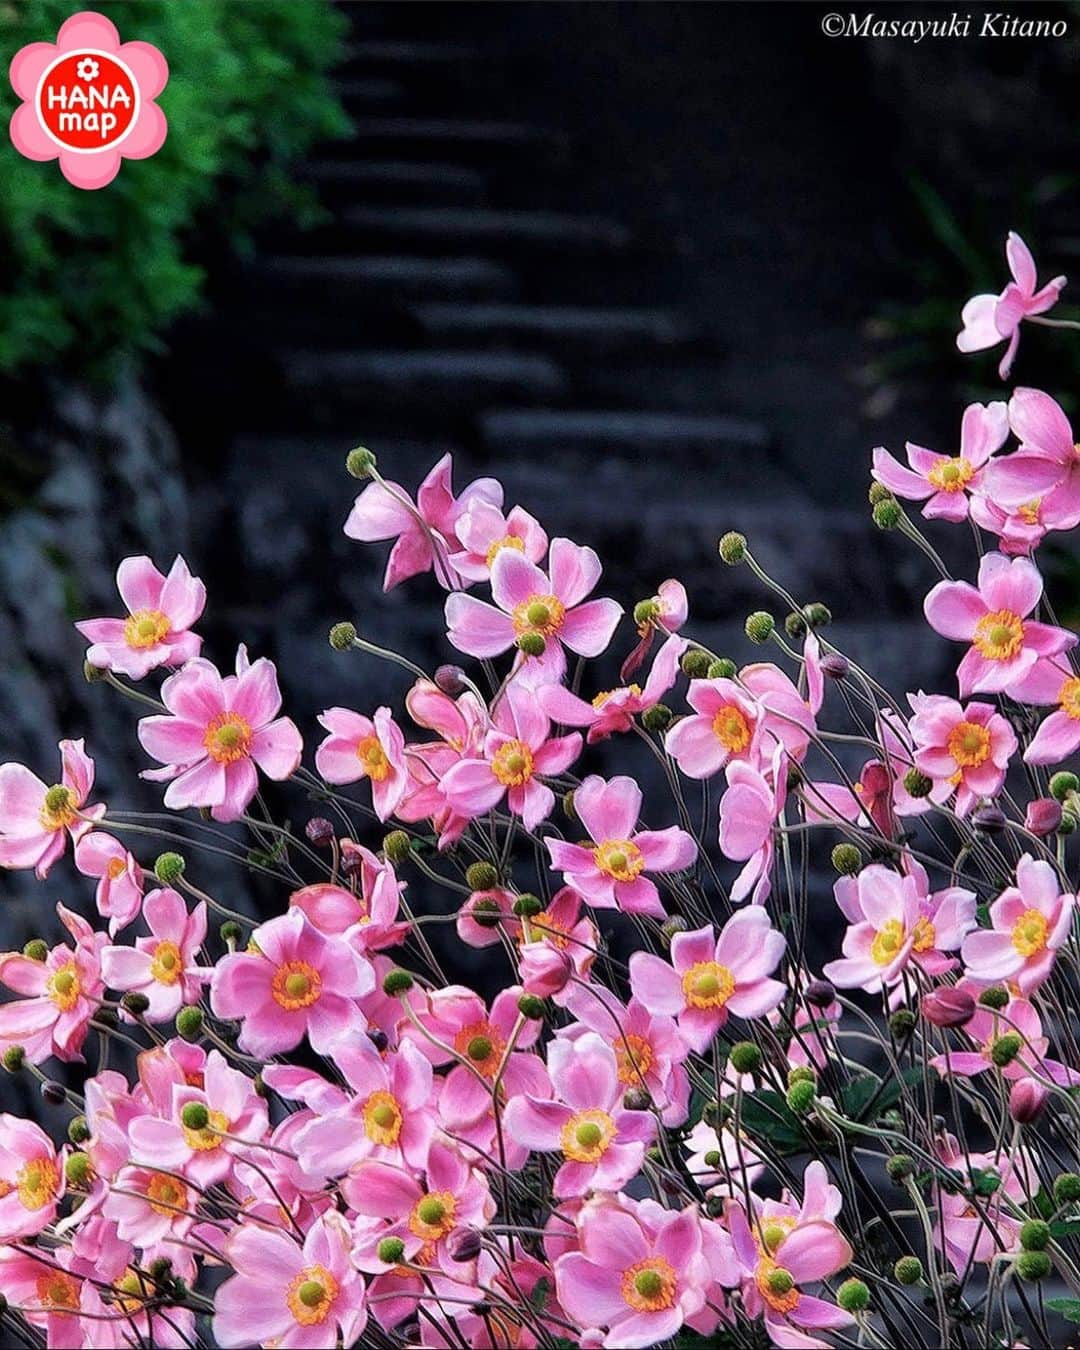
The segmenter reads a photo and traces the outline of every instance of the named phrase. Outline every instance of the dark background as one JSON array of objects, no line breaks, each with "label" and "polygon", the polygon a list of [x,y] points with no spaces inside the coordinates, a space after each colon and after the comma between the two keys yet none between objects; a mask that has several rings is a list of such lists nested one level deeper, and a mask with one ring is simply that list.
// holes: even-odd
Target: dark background
[{"label": "dark background", "polygon": [[[802,598],[831,605],[839,640],[899,691],[948,680],[953,655],[915,617],[931,574],[913,548],[871,526],[865,498],[872,445],[954,447],[964,401],[998,395],[995,355],[962,359],[953,344],[961,302],[975,290],[1004,285],[1003,237],[1010,226],[1028,234],[1045,277],[1070,266],[1080,248],[1076,182],[1078,13],[1072,5],[1015,5],[1018,18],[1066,18],[1067,39],[826,40],[818,4],[449,4],[342,5],[350,26],[334,80],[354,133],[312,150],[293,172],[319,191],[326,213],[315,229],[264,228],[243,258],[228,248],[210,213],[189,235],[188,254],[207,268],[205,306],[164,333],[161,349],[108,384],[82,382],[64,366],[6,381],[5,449],[30,486],[9,498],[0,533],[0,757],[19,758],[50,779],[57,736],[86,734],[106,801],[154,804],[158,790],[137,784],[133,713],[105,688],[85,685],[72,617],[116,611],[111,572],[124,553],[150,551],[164,568],[179,549],[208,584],[207,654],[225,668],[239,639],[279,662],[289,709],[313,746],[316,711],[338,701],[366,710],[404,694],[400,671],[331,652],[325,633],[340,618],[429,668],[449,655],[442,633],[442,596],[428,577],[383,597],[384,550],[347,541],[340,529],[358,486],[343,473],[344,452],[360,441],[378,453],[381,471],[411,488],[444,449],[454,450],[458,485],[490,472],[549,529],[597,547],[607,567],[603,589],[629,607],[674,574],[691,588],[692,633],[741,661],[752,657],[741,623],[766,597],[715,557],[719,534],[740,527],[764,563]],[[61,864],[43,887],[22,876],[2,878],[11,946],[43,927],[53,900],[89,901],[89,885]],[[1026,334],[1016,372],[1070,398],[1077,366],[1036,330]],[[948,17],[951,5],[877,5],[880,17]],[[253,903],[234,874],[218,879],[232,905]]]}]

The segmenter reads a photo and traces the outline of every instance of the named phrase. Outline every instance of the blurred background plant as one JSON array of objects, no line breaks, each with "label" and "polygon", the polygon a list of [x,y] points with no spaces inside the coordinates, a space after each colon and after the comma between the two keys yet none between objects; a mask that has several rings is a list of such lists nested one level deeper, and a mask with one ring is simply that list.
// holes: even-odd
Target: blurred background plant
[{"label": "blurred background plant", "polygon": [[[5,137],[0,145],[0,372],[8,376],[35,368],[62,369],[66,375],[106,379],[129,357],[155,347],[163,330],[177,315],[198,305],[204,277],[203,258],[214,252],[245,249],[251,228],[272,214],[311,222],[319,212],[312,193],[290,177],[289,167],[313,142],[346,134],[350,124],[326,74],[340,54],[345,18],[326,0],[259,0],[258,5],[222,0],[118,0],[106,7],[123,40],[140,39],[158,45],[170,63],[170,80],[159,102],[169,121],[169,135],[162,150],[101,192],[78,191],[54,171],[22,158]],[[73,9],[68,0],[19,0],[0,6],[0,46],[8,53],[31,41],[50,40]],[[3,98],[7,115],[14,109],[14,94],[5,80]]]}]

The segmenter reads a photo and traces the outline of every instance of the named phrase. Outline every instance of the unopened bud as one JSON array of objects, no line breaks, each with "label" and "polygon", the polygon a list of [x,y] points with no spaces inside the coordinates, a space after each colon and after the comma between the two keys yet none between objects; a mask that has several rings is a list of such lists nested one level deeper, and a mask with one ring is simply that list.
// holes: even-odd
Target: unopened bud
[{"label": "unopened bud", "polygon": [[917,1020],[914,1012],[908,1008],[901,1008],[891,1014],[888,1023],[890,1033],[894,1039],[899,1040],[911,1035],[916,1025]]},{"label": "unopened bud", "polygon": [[220,925],[219,934],[222,941],[230,947],[234,947],[240,943],[243,934],[241,926],[236,921],[227,920]]},{"label": "unopened bud", "polygon": [[804,615],[800,612],[792,611],[785,616],[784,623],[785,631],[789,638],[796,640],[803,638],[809,629]]},{"label": "unopened bud", "polygon": [[817,979],[808,983],[804,992],[804,996],[807,1003],[820,1008],[828,1007],[835,999],[836,995],[835,987],[831,982],[821,979]]},{"label": "unopened bud", "polygon": [[107,669],[96,665],[88,661],[84,661],[83,666],[83,674],[84,678],[87,683],[94,683],[103,681],[107,679],[109,673]]},{"label": "unopened bud", "polygon": [[1061,1206],[1073,1204],[1080,1200],[1080,1175],[1072,1172],[1060,1174],[1053,1183],[1053,1195],[1056,1206]]},{"label": "unopened bud", "polygon": [[832,611],[823,602],[812,602],[804,607],[803,613],[808,624],[813,628],[825,627],[832,623]]},{"label": "unopened bud", "polygon": [[904,776],[903,783],[906,790],[913,798],[919,799],[927,797],[933,789],[933,781],[919,769],[912,767]]},{"label": "unopened bud", "polygon": [[756,611],[748,616],[745,623],[745,632],[748,639],[755,644],[760,645],[768,641],[775,628],[775,621],[772,615],[765,611]]},{"label": "unopened bud", "polygon": [[1009,1112],[1013,1120],[1022,1125],[1032,1123],[1042,1114],[1049,1096],[1049,1090],[1031,1076],[1016,1080],[1012,1085],[1009,1096]]},{"label": "unopened bud", "polygon": [[328,638],[330,646],[335,650],[341,652],[349,650],[353,645],[357,636],[357,631],[354,624],[346,621],[337,623],[331,627]]},{"label": "unopened bud", "polygon": [[49,948],[44,939],[37,938],[29,940],[24,946],[23,954],[27,959],[41,963],[47,959]]},{"label": "unopened bud", "polygon": [[77,1115],[69,1121],[67,1129],[68,1138],[72,1144],[78,1145],[87,1141],[92,1135],[85,1115]]},{"label": "unopened bud", "polygon": [[1034,1251],[1026,1250],[1020,1252],[1015,1263],[1016,1274],[1024,1281],[1036,1282],[1045,1278],[1051,1273],[1052,1265],[1050,1257],[1043,1251]]},{"label": "unopened bud", "polygon": [[868,492],[868,500],[872,506],[878,504],[879,502],[892,499],[892,493],[885,485],[875,480],[870,485]]},{"label": "unopened bud", "polygon": [[870,1303],[870,1292],[868,1287],[861,1279],[851,1278],[842,1282],[837,1291],[837,1303],[840,1308],[849,1313],[855,1314],[864,1311]]},{"label": "unopened bud", "polygon": [[490,863],[485,861],[476,861],[468,867],[465,874],[466,883],[471,891],[488,891],[494,888],[500,879],[497,869]]},{"label": "unopened bud", "polygon": [[527,893],[522,893],[516,899],[512,907],[514,915],[525,918],[531,918],[542,912],[544,906],[537,896]]},{"label": "unopened bud", "polygon": [[529,994],[522,994],[518,1001],[518,1009],[527,1019],[537,1021],[542,1020],[545,1014],[546,1005],[543,999],[535,995]]},{"label": "unopened bud", "polygon": [[898,1259],[894,1266],[894,1276],[900,1285],[911,1286],[922,1281],[924,1270],[922,1262],[917,1256],[909,1255]]},{"label": "unopened bud", "polygon": [[202,1033],[204,1022],[204,1015],[200,1007],[194,1006],[187,1006],[180,1009],[176,1017],[175,1023],[177,1032],[181,1039],[190,1042],[198,1041]]},{"label": "unopened bud", "polygon": [[692,648],[684,653],[680,661],[680,667],[683,673],[691,678],[706,678],[712,659],[708,653],[698,648]]},{"label": "unopened bud", "polygon": [[649,1109],[652,1103],[651,1094],[644,1088],[640,1086],[632,1086],[624,1094],[622,1101],[623,1109],[638,1111],[645,1111]]},{"label": "unopened bud", "polygon": [[410,837],[405,831],[395,830],[387,834],[383,839],[382,850],[387,860],[395,864],[400,864],[410,857],[412,850]]},{"label": "unopened bud", "polygon": [[816,1084],[802,1079],[789,1088],[786,1099],[789,1110],[797,1116],[805,1114],[812,1108],[816,1095]]},{"label": "unopened bud", "polygon": [[377,463],[376,456],[364,446],[357,446],[347,454],[345,463],[347,472],[356,479],[366,479]]},{"label": "unopened bud", "polygon": [[164,852],[157,857],[154,866],[154,873],[157,880],[164,886],[172,886],[183,874],[186,866],[184,858],[176,852]]},{"label": "unopened bud", "polygon": [[1011,998],[1008,989],[1000,985],[989,987],[980,993],[977,1000],[980,1005],[997,1011],[1006,1007]]},{"label": "unopened bud", "polygon": [[737,670],[735,662],[728,658],[718,658],[710,663],[706,674],[708,679],[733,679]]},{"label": "unopened bud", "polygon": [[333,841],[335,837],[335,831],[332,822],[324,817],[313,817],[306,822],[305,829],[305,834],[308,841],[317,847],[328,847]]},{"label": "unopened bud", "polygon": [[48,1105],[59,1106],[66,1101],[67,1095],[63,1085],[55,1080],[46,1080],[40,1084],[40,1093],[42,1098]]},{"label": "unopened bud", "polygon": [[1050,1226],[1045,1220],[1035,1219],[1024,1222],[1021,1226],[1019,1233],[1020,1242],[1023,1249],[1031,1251],[1042,1251],[1050,1244],[1052,1233]]},{"label": "unopened bud", "polygon": [[382,988],[387,996],[394,997],[406,993],[413,988],[414,982],[413,976],[406,970],[399,968],[393,968],[384,976]]},{"label": "unopened bud", "polygon": [[663,704],[659,703],[650,708],[645,710],[642,715],[642,724],[647,731],[656,733],[664,730],[670,725],[672,718],[672,710]]},{"label": "unopened bud", "polygon": [[482,1238],[480,1233],[477,1229],[467,1228],[459,1231],[452,1240],[450,1248],[450,1256],[456,1262],[463,1263],[475,1260],[482,1249]]},{"label": "unopened bud", "polygon": [[861,870],[863,860],[861,852],[856,845],[849,843],[838,843],[832,850],[831,859],[834,869],[840,874],[846,876],[853,876]]},{"label": "unopened bud", "polygon": [[459,666],[452,664],[443,664],[438,667],[434,673],[434,682],[441,692],[450,697],[455,698],[464,693],[468,687],[466,682],[464,670]]},{"label": "unopened bud", "polygon": [[872,518],[875,525],[881,530],[891,530],[897,527],[901,519],[902,513],[898,503],[891,496],[877,502],[872,509]]},{"label": "unopened bud", "polygon": [[538,632],[526,631],[519,636],[516,643],[517,647],[525,656],[535,658],[543,656],[547,645],[544,636]]},{"label": "unopened bud", "polygon": [[1008,823],[1007,818],[1001,809],[991,804],[980,808],[971,814],[970,818],[973,828],[980,833],[988,835],[995,835],[1000,833],[1006,828]]},{"label": "unopened bud", "polygon": [[821,658],[820,665],[822,672],[827,676],[837,681],[845,679],[850,671],[850,665],[847,659],[839,653],[831,652]]},{"label": "unopened bud", "polygon": [[731,531],[722,536],[718,545],[718,551],[721,558],[726,564],[734,566],[742,563],[746,557],[747,541],[744,535],[735,531]]},{"label": "unopened bud", "polygon": [[91,1160],[85,1152],[80,1151],[69,1154],[65,1161],[64,1167],[66,1179],[71,1186],[80,1189],[84,1188],[90,1177],[92,1172]]},{"label": "unopened bud", "polygon": [[732,1048],[729,1057],[730,1064],[737,1073],[744,1074],[754,1074],[761,1068],[762,1057],[760,1048],[752,1041],[737,1042]]},{"label": "unopened bud", "polygon": [[960,1027],[966,1025],[974,1015],[976,1008],[975,1000],[970,991],[953,986],[944,986],[929,993],[920,1001],[919,1010],[922,1016],[933,1025],[940,1028]]},{"label": "unopened bud", "polygon": [[149,1009],[150,1003],[148,996],[137,990],[133,990],[124,994],[121,1000],[122,1007],[130,1014],[137,1017],[142,1015]]},{"label": "unopened bud", "polygon": [[1072,794],[1080,791],[1080,778],[1074,773],[1066,771],[1058,771],[1049,779],[1049,791],[1051,796],[1059,802],[1063,802]]},{"label": "unopened bud", "polygon": [[1051,797],[1035,798],[1027,805],[1024,824],[1027,831],[1040,838],[1055,833],[1060,827],[1063,813],[1061,804]]}]

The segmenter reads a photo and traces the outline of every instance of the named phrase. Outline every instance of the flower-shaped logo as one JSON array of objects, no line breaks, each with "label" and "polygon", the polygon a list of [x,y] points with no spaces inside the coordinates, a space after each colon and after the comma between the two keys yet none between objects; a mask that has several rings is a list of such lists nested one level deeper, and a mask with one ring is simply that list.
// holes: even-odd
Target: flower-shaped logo
[{"label": "flower-shaped logo", "polygon": [[167,129],[166,118],[154,101],[168,81],[168,64],[156,47],[144,42],[120,43],[118,31],[110,20],[94,12],[80,12],[69,19],[60,27],[56,43],[33,43],[21,49],[10,64],[10,80],[21,102],[11,120],[10,135],[17,150],[29,159],[43,161],[58,158],[62,175],[76,187],[90,189],[105,187],[117,174],[123,157],[142,159],[154,154],[163,143]]}]

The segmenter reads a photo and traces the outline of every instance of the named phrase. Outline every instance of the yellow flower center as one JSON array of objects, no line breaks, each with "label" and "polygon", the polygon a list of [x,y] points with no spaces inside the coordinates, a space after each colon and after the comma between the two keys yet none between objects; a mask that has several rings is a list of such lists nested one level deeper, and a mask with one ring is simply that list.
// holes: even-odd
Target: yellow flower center
[{"label": "yellow flower center", "polygon": [[788,1234],[797,1225],[797,1219],[793,1216],[773,1216],[763,1222],[755,1236],[759,1250],[764,1255],[770,1255],[774,1253]]},{"label": "yellow flower center", "polygon": [[123,632],[125,644],[130,648],[139,650],[154,646],[162,640],[170,630],[170,620],[162,611],[153,609],[140,609],[132,613],[125,622]]},{"label": "yellow flower center", "polygon": [[60,1270],[52,1270],[37,1277],[36,1284],[37,1303],[44,1309],[55,1309],[78,1310],[80,1303],[79,1285],[74,1277]]},{"label": "yellow flower center", "polygon": [[752,732],[751,725],[743,712],[736,705],[727,705],[716,713],[712,722],[712,729],[719,742],[732,754],[738,754],[745,750],[750,743]]},{"label": "yellow flower center", "polygon": [[76,1005],[81,993],[81,984],[74,960],[64,963],[49,978],[46,985],[48,995],[60,1011],[65,1012],[69,1011]]},{"label": "yellow flower center", "polygon": [[1043,914],[1034,909],[1027,909],[1013,926],[1011,940],[1016,951],[1024,957],[1030,957],[1038,954],[1046,949],[1049,925]]},{"label": "yellow flower center", "polygon": [[28,1160],[16,1174],[16,1189],[19,1201],[26,1210],[35,1211],[44,1207],[54,1199],[59,1189],[60,1179],[60,1171],[55,1161],[47,1156]]},{"label": "yellow flower center", "polygon": [[204,744],[210,757],[218,763],[231,764],[248,756],[252,734],[251,726],[242,716],[233,712],[223,712],[214,716],[208,724],[204,737]]},{"label": "yellow flower center", "polygon": [[624,1036],[617,1036],[613,1043],[613,1048],[617,1064],[619,1081],[625,1085],[640,1086],[641,1080],[651,1067],[654,1059],[653,1049],[645,1038],[633,1033],[628,1033]]},{"label": "yellow flower center", "polygon": [[955,457],[948,459],[944,459],[935,464],[927,476],[930,483],[940,491],[951,493],[963,490],[974,474],[974,468],[965,457]]},{"label": "yellow flower center", "polygon": [[156,945],[151,962],[151,973],[154,980],[167,985],[174,985],[183,975],[183,960],[181,952],[176,943],[164,939]]},{"label": "yellow flower center", "polygon": [[557,597],[551,594],[541,595],[537,594],[513,608],[512,620],[515,633],[519,636],[526,632],[535,632],[547,638],[558,633],[562,626],[565,616],[565,607]]},{"label": "yellow flower center", "polygon": [[1039,525],[1042,502],[1042,498],[1035,498],[1017,507],[1016,513],[1026,524],[1033,525]]},{"label": "yellow flower center", "polygon": [[488,548],[486,554],[486,563],[489,569],[500,552],[505,549],[511,549],[523,553],[525,548],[524,540],[518,536],[508,535],[494,541]]},{"label": "yellow flower center", "polygon": [[222,1142],[222,1135],[228,1132],[230,1121],[223,1111],[210,1109],[208,1113],[208,1123],[200,1129],[193,1129],[181,1123],[182,1132],[188,1147],[197,1152],[210,1151],[219,1147]]},{"label": "yellow flower center", "polygon": [[[546,909],[538,914],[529,921],[532,929],[537,931],[548,941],[559,950],[565,950],[569,945],[569,930],[566,925],[560,923],[552,918]],[[519,936],[519,941],[524,943],[525,939],[523,931]]]},{"label": "yellow flower center", "polygon": [[444,1190],[430,1193],[421,1198],[414,1206],[409,1219],[409,1228],[412,1233],[426,1242],[435,1243],[451,1232],[455,1224],[456,1200],[451,1192]]},{"label": "yellow flower center", "polygon": [[759,1264],[756,1276],[756,1283],[761,1296],[773,1310],[787,1315],[797,1307],[800,1296],[790,1272],[779,1266],[771,1258],[765,1257]]},{"label": "yellow flower center", "polygon": [[886,966],[895,959],[905,940],[905,933],[902,923],[896,919],[891,919],[878,931],[871,944],[871,956],[874,962],[880,966]]},{"label": "yellow flower center", "polygon": [[735,990],[736,982],[733,974],[729,968],[714,961],[696,963],[687,969],[682,976],[682,989],[688,1005],[693,1008],[704,1009],[723,1008]]},{"label": "yellow flower center", "polygon": [[290,1283],[286,1295],[287,1306],[295,1322],[302,1326],[319,1325],[327,1319],[340,1288],[335,1278],[323,1265],[314,1265],[301,1270]]},{"label": "yellow flower center", "polygon": [[271,992],[276,1002],[287,1011],[294,1011],[311,1006],[318,1000],[321,994],[321,975],[311,964],[301,960],[293,960],[284,963],[277,968],[271,982]]},{"label": "yellow flower center", "polygon": [[602,1157],[616,1134],[615,1122],[609,1113],[601,1109],[588,1109],[575,1113],[563,1126],[561,1132],[561,1144],[564,1155],[571,1161],[594,1163]]},{"label": "yellow flower center", "polygon": [[[596,694],[592,700],[592,705],[595,710],[600,710],[609,699],[618,691],[613,689],[612,690],[602,691]],[[625,686],[625,690],[635,697],[640,697],[642,693],[642,687],[635,683],[633,683],[628,686]]]},{"label": "yellow flower center", "polygon": [[123,858],[115,858],[109,861],[106,870],[106,875],[109,880],[116,880],[127,871],[126,862]]},{"label": "yellow flower center", "polygon": [[505,1039],[489,1021],[482,1021],[463,1028],[455,1037],[454,1047],[459,1056],[466,1058],[471,1066],[484,1077],[493,1078],[502,1060],[506,1044]]},{"label": "yellow flower center", "polygon": [[534,758],[530,747],[520,740],[514,739],[506,742],[496,751],[492,761],[492,771],[497,780],[505,786],[510,787],[520,786],[529,781],[534,771]]},{"label": "yellow flower center", "polygon": [[357,743],[356,754],[363,767],[365,774],[374,781],[381,782],[391,773],[391,766],[384,749],[375,734],[363,738]]},{"label": "yellow flower center", "polygon": [[1004,661],[1012,659],[1020,650],[1023,643],[1024,627],[1022,618],[1014,612],[1003,609],[986,614],[978,622],[973,637],[973,644],[980,653],[989,660]]},{"label": "yellow flower center", "polygon": [[913,942],[913,951],[919,953],[934,949],[936,941],[936,932],[934,924],[924,916],[919,916],[912,930]]},{"label": "yellow flower center", "polygon": [[403,1114],[396,1098],[390,1093],[384,1090],[377,1090],[370,1095],[364,1105],[363,1114],[365,1132],[370,1140],[377,1144],[387,1147],[395,1145],[400,1135],[403,1123]]},{"label": "yellow flower center", "polygon": [[624,1301],[638,1312],[655,1312],[670,1308],[675,1301],[677,1281],[676,1271],[663,1256],[653,1256],[640,1261],[629,1267],[622,1273],[621,1291]]},{"label": "yellow flower center", "polygon": [[178,1179],[163,1173],[154,1173],[147,1181],[146,1194],[152,1208],[157,1214],[173,1216],[177,1211],[186,1209],[188,1201],[187,1187]]},{"label": "yellow flower center", "polygon": [[1072,677],[1065,680],[1059,692],[1059,701],[1061,709],[1066,715],[1075,720],[1080,720],[1080,678]]},{"label": "yellow flower center", "polygon": [[54,831],[71,826],[77,820],[77,810],[73,792],[64,784],[55,784],[47,790],[42,807],[39,812],[39,821],[44,829]]},{"label": "yellow flower center", "polygon": [[946,747],[949,754],[960,768],[976,767],[985,762],[991,751],[991,738],[988,730],[980,724],[968,721],[960,721],[949,734]]},{"label": "yellow flower center", "polygon": [[640,850],[633,842],[626,840],[608,840],[596,846],[594,853],[596,865],[602,872],[621,882],[629,882],[635,880],[645,868],[645,861]]}]

